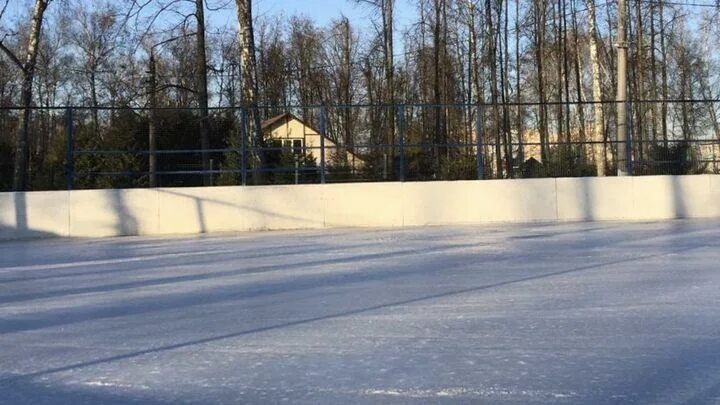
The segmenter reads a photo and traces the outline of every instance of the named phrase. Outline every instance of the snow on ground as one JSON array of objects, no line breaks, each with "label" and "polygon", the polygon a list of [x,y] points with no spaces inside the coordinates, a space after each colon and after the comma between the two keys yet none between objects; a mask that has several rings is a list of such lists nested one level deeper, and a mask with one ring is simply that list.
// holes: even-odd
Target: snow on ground
[{"label": "snow on ground", "polygon": [[720,403],[720,220],[628,224],[610,223],[287,232],[172,238],[123,238],[96,240],[43,240],[0,244],[0,404],[184,403],[643,403]]}]

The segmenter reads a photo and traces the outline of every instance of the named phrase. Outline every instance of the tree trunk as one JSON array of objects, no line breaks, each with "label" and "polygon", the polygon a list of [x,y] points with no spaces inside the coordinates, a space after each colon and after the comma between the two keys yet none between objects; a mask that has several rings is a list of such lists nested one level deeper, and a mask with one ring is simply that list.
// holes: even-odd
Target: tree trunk
[{"label": "tree trunk", "polygon": [[579,33],[575,3],[575,0],[572,0],[572,17],[574,44],[574,50],[575,54],[574,63],[576,90],[576,95],[578,103],[577,107],[579,128],[580,154],[581,163],[585,165],[586,157],[586,147],[585,143],[587,139],[586,137],[585,118],[585,112],[583,96],[583,86],[581,78],[581,48],[579,38]]},{"label": "tree trunk", "polygon": [[261,171],[264,167],[264,155],[263,150],[257,149],[265,146],[261,126],[261,120],[257,105],[257,73],[252,14],[252,0],[236,0],[238,20],[238,39],[240,50],[240,65],[242,70],[241,87],[241,92],[243,99],[243,108],[248,108],[251,142],[254,152],[255,167],[253,167],[253,180],[255,184],[260,184],[264,177]]},{"label": "tree trunk", "polygon": [[667,119],[668,109],[666,100],[668,99],[668,82],[667,63],[668,61],[666,49],[665,32],[664,9],[663,1],[659,1],[659,14],[660,36],[660,49],[662,58],[661,69],[661,88],[662,96],[660,120],[661,120],[661,130],[664,146],[667,147],[668,143],[668,136]]},{"label": "tree trunk", "polygon": [[441,76],[440,67],[441,63],[440,59],[441,55],[440,49],[441,45],[441,31],[440,33],[441,11],[440,2],[444,0],[434,0],[435,19],[433,29],[434,75],[433,88],[433,92],[435,131],[433,139],[434,149],[433,147],[434,163],[434,175],[437,176],[440,168],[438,144],[441,143],[442,118],[441,109],[441,91],[440,80]]},{"label": "tree trunk", "polygon": [[604,176],[606,171],[606,160],[604,140],[604,108],[603,104],[600,59],[598,46],[599,38],[598,34],[594,0],[586,0],[588,12],[590,44],[590,59],[592,74],[592,85],[594,118],[593,139],[593,157],[596,167],[598,176]]},{"label": "tree trunk", "polygon": [[[560,144],[565,134],[563,97],[563,58],[562,15],[565,10],[561,10],[561,4],[562,0],[557,0],[557,2],[553,4],[553,8],[556,13],[554,17],[555,19],[556,49],[557,57],[556,76],[557,80],[556,84],[557,96],[557,103],[555,106],[558,131],[557,132],[555,141]],[[569,138],[566,138],[566,142],[569,144]]]},{"label": "tree trunk", "polygon": [[93,65],[90,70],[90,87],[91,93],[92,111],[93,129],[94,141],[97,142],[100,140],[99,122],[99,110],[98,112],[99,103],[97,93],[97,73],[96,75],[97,67]]},{"label": "tree trunk", "polygon": [[543,60],[544,56],[545,28],[546,0],[539,0],[534,2],[535,10],[535,59],[537,70],[538,81],[539,115],[539,133],[542,164],[548,164],[549,160],[548,141],[548,116],[546,103],[544,76],[544,71]]},{"label": "tree trunk", "polygon": [[[651,73],[650,96],[652,100],[657,100],[658,95],[657,88],[657,64],[655,51],[656,47],[655,38],[656,34],[655,29],[655,6],[654,1],[651,0],[650,7],[650,69]],[[657,142],[657,128],[658,120],[657,105],[653,102],[651,105],[651,118],[652,126],[651,130],[653,143]]]},{"label": "tree trunk", "polygon": [[488,46],[488,55],[490,72],[491,94],[491,101],[493,114],[494,134],[494,141],[496,172],[496,178],[503,178],[503,169],[501,143],[500,132],[501,132],[500,113],[498,102],[497,69],[497,43],[496,30],[493,24],[492,8],[490,0],[486,0],[486,23],[488,27],[488,33],[486,42]]},{"label": "tree trunk", "polygon": [[496,4],[499,11],[504,2],[504,38],[502,42],[503,48],[503,63],[501,67],[502,84],[503,122],[504,148],[506,170],[508,178],[514,178],[513,169],[514,165],[513,156],[512,140],[510,124],[510,113],[508,104],[510,99],[509,61],[509,0],[497,0]]},{"label": "tree trunk", "polygon": [[[471,89],[471,104],[473,102],[479,106],[484,104],[480,73],[480,62],[478,52],[478,38],[475,23],[475,8],[474,4],[471,0],[469,6],[469,59],[470,63]],[[474,143],[477,144],[479,133],[480,128],[476,128]],[[481,114],[485,110],[481,107],[476,108],[476,114]],[[485,125],[484,121],[484,117],[480,116],[480,125]],[[476,153],[485,153],[482,149]],[[479,145],[480,148],[484,148],[484,145]]]},{"label": "tree trunk", "polygon": [[33,84],[39,46],[41,40],[43,17],[50,0],[36,0],[33,12],[29,40],[24,62],[22,62],[7,48],[0,41],[0,48],[21,71],[22,75],[21,97],[23,110],[19,121],[18,132],[15,142],[15,154],[13,184],[14,191],[26,191],[28,187],[29,145],[29,132],[33,92]]},{"label": "tree trunk", "polygon": [[629,154],[626,146],[627,136],[626,104],[627,100],[627,51],[628,47],[626,33],[626,20],[627,12],[625,0],[619,0],[618,4],[617,51],[618,55],[617,62],[617,89],[616,98],[617,120],[617,160],[618,164],[617,171],[618,176],[625,176],[629,174]]},{"label": "tree trunk", "polygon": [[[394,161],[395,150],[394,146],[395,140],[395,99],[394,76],[393,17],[394,0],[382,0],[383,39],[384,47],[384,65],[386,85],[386,95],[385,99],[386,109],[387,131],[386,144],[390,145],[390,162]],[[385,163],[385,178],[387,178],[388,168],[388,158],[386,150]]]},{"label": "tree trunk", "polygon": [[[204,0],[195,0],[196,9],[195,14],[197,22],[196,43],[196,71],[197,76],[196,93],[200,110],[200,141],[202,153],[202,166],[204,171],[210,170],[210,162],[209,155],[207,151],[210,147],[210,130],[207,82],[207,57],[206,52],[205,33]],[[203,185],[207,186],[211,186],[213,176],[210,172],[203,175]]]},{"label": "tree trunk", "polygon": [[[643,21],[642,17],[641,0],[635,0],[636,22],[636,30],[635,34],[636,42],[635,62],[634,66],[635,76],[635,91],[634,98],[640,100],[645,100],[645,88],[644,84],[645,78],[645,53]],[[644,161],[644,142],[646,129],[645,120],[646,105],[642,101],[635,103],[636,115],[634,120],[635,126],[633,133],[637,140],[636,145],[637,145],[638,159]]]},{"label": "tree trunk", "polygon": [[524,150],[524,137],[523,108],[520,104],[521,100],[521,69],[520,46],[520,0],[516,0],[515,17],[515,39],[516,75],[516,92],[517,126],[518,150],[518,155],[521,165],[525,159]]},{"label": "tree trunk", "polygon": [[151,49],[149,63],[149,73],[150,77],[148,83],[149,110],[148,139],[148,167],[149,187],[153,188],[157,186],[157,168],[156,159],[157,139],[156,135],[157,127],[157,110],[158,106],[157,95],[157,87],[156,62],[154,53]]},{"label": "tree trunk", "polygon": [[[344,142],[345,146],[348,151],[354,151],[354,142],[351,122],[353,113],[349,106],[352,104],[352,60],[351,49],[352,45],[351,38],[351,30],[349,20],[345,17],[343,20],[343,68],[344,74],[342,98],[344,104],[343,113]],[[346,158],[348,154],[344,154]]]},{"label": "tree trunk", "polygon": [[568,42],[567,36],[568,30],[567,25],[566,0],[561,0],[561,7],[560,22],[562,29],[562,33],[561,37],[562,45],[563,74],[562,78],[564,85],[564,97],[565,101],[564,110],[566,137],[568,145],[568,151],[572,151],[571,143],[572,141],[571,137],[570,112],[570,91],[569,89],[570,79],[567,42]]},{"label": "tree trunk", "polygon": [[690,88],[689,84],[690,76],[690,69],[688,57],[685,47],[682,47],[679,57],[678,63],[680,87],[680,92],[681,108],[681,127],[683,140],[688,140],[690,137],[690,104],[683,101],[690,99]]}]

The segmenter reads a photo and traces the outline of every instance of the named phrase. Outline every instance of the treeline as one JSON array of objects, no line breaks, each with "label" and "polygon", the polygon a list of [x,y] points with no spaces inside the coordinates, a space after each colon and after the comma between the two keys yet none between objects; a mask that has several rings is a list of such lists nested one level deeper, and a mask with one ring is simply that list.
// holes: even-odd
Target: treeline
[{"label": "treeline", "polygon": [[[58,106],[83,106],[73,111],[75,181],[82,187],[109,187],[237,183],[241,155],[223,150],[247,143],[251,168],[266,168],[285,159],[258,152],[259,147],[273,147],[260,131],[261,121],[288,110],[315,127],[322,121],[329,139],[367,162],[358,178],[397,179],[400,136],[406,147],[405,168],[412,179],[471,178],[478,175],[476,145],[481,134],[484,177],[492,178],[550,175],[605,175],[615,173],[619,159],[616,129],[617,45],[627,43],[629,110],[633,158],[638,173],[678,170],[666,164],[676,162],[687,172],[714,170],[720,136],[717,103],[698,101],[718,99],[717,10],[714,3],[688,3],[653,0],[626,0],[627,41],[617,41],[617,3],[586,0],[421,0],[414,2],[416,22],[398,28],[397,13],[406,12],[391,0],[348,0],[348,7],[361,7],[374,18],[371,27],[341,16],[323,27],[307,16],[253,15],[251,0],[222,1],[206,0],[150,0],[142,1],[34,0],[14,19],[8,15],[10,0],[0,0],[0,129],[0,189],[44,189],[65,187],[67,113]],[[154,172],[208,170],[204,176],[169,175],[158,179]],[[231,27],[211,25],[212,16],[233,16]],[[166,156],[155,151],[182,149],[204,151]],[[124,150],[131,153],[92,154],[86,151]],[[317,165],[316,157],[308,156],[307,166]],[[334,162],[342,173],[345,162]]]}]

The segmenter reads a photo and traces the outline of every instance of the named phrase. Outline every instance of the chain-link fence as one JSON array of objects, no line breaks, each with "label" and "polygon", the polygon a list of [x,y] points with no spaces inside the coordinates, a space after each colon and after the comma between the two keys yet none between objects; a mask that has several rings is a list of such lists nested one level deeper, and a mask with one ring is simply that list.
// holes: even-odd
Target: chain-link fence
[{"label": "chain-link fence", "polygon": [[[28,139],[29,159],[29,185],[32,190],[57,189],[196,186],[215,185],[297,184],[369,181],[418,181],[615,175],[620,168],[632,175],[720,173],[720,124],[716,101],[635,101],[622,104],[628,114],[627,137],[619,140],[616,131],[617,102],[472,105],[430,105],[424,104],[291,107],[213,108],[205,111],[192,108],[133,109],[129,108],[58,108],[32,109]],[[0,189],[11,190],[21,108],[0,109]]]}]

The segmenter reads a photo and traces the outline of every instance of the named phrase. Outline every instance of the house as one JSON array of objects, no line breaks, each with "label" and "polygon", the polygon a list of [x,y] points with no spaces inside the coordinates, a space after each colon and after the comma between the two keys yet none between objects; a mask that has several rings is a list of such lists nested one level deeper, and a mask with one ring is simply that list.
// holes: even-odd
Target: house
[{"label": "house", "polygon": [[708,173],[720,173],[720,140],[706,139],[696,141],[697,158],[703,163],[707,164],[706,171]]},{"label": "house", "polygon": [[[289,150],[292,149],[294,153],[299,155],[305,153],[311,154],[319,161],[321,154],[321,137],[320,132],[304,121],[292,114],[288,113],[283,113],[262,122],[261,127],[266,140],[280,140],[283,147],[285,147]],[[362,168],[365,162],[355,154],[340,147],[326,136],[323,143],[325,151],[325,164],[328,165],[337,162],[338,153],[344,153],[348,164],[351,168],[356,170]]]}]

